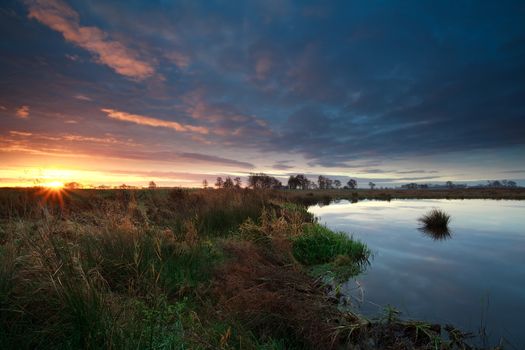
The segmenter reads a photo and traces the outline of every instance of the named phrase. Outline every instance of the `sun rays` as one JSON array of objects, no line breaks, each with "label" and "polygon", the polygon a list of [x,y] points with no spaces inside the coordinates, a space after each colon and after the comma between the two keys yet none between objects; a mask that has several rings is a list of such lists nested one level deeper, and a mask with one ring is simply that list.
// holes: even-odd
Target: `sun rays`
[{"label": "sun rays", "polygon": [[64,207],[64,199],[68,194],[63,182],[59,181],[50,181],[52,182],[43,183],[39,186],[40,188],[37,193],[38,196],[40,196],[42,201],[48,203],[58,204],[62,210]]},{"label": "sun rays", "polygon": [[63,189],[64,187],[64,183],[60,181],[50,181],[52,182],[43,183],[42,186],[48,188],[48,189],[57,191]]}]

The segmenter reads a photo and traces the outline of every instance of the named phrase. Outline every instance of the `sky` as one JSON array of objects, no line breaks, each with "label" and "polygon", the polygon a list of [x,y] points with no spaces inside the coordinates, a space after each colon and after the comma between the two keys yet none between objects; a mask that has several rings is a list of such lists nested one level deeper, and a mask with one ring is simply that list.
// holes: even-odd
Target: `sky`
[{"label": "sky", "polygon": [[235,1],[97,0],[1,0],[0,11],[0,186],[27,186],[50,181],[76,182],[95,185],[146,185],[151,179],[161,186],[199,186],[205,177],[211,184],[216,176],[246,176],[252,172],[265,172],[285,181],[290,174],[303,173],[313,179],[320,174],[340,179],[356,178],[361,187],[372,181],[381,186],[397,186],[407,182],[442,183],[448,180],[465,183],[482,183],[489,179],[512,179],[525,186],[525,1],[305,1],[271,0]]}]

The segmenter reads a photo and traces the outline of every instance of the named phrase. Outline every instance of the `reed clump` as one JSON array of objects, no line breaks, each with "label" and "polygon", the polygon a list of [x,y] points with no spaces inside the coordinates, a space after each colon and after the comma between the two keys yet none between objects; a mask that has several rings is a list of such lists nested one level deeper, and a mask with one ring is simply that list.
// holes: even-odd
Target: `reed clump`
[{"label": "reed clump", "polygon": [[429,212],[418,219],[423,226],[425,228],[432,231],[437,231],[448,232],[448,226],[451,219],[450,215],[443,211],[439,209],[433,209],[429,211]]}]

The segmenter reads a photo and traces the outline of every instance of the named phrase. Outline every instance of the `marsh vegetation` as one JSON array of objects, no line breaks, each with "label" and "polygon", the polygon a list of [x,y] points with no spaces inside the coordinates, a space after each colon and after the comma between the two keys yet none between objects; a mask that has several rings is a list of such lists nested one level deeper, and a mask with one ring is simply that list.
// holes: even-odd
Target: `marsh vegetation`
[{"label": "marsh vegetation", "polygon": [[371,253],[366,245],[342,233],[334,232],[318,223],[303,205],[284,201],[282,193],[234,189],[216,190],[76,190],[46,195],[35,189],[2,190],[0,194],[0,341],[3,349],[219,349],[314,349],[351,348],[358,345],[362,348],[428,348],[435,345],[452,348],[464,343],[461,338],[457,344],[440,336],[444,329],[399,321],[367,320],[347,309],[342,310],[329,291],[332,287],[318,277],[327,274],[347,278],[365,269]]},{"label": "marsh vegetation", "polygon": [[451,219],[450,215],[442,210],[434,208],[427,213],[421,216],[418,220],[421,224],[420,230],[433,238],[437,240],[441,240],[446,239],[450,237],[450,233],[449,224]]}]

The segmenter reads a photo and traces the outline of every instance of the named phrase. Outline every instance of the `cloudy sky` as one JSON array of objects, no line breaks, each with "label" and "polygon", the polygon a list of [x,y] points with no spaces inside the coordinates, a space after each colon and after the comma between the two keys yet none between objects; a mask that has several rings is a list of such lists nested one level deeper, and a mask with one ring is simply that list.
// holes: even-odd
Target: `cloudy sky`
[{"label": "cloudy sky", "polygon": [[219,175],[243,176],[257,170],[285,178],[291,173],[323,174],[338,178],[357,178],[361,184],[372,180],[381,185],[396,185],[409,182],[482,182],[488,179],[513,179],[525,185],[525,13],[524,1],[283,1],[273,0],[235,1],[158,1],[3,0],[0,4],[0,185],[30,185],[37,181],[61,180],[95,184],[145,184],[152,179],[160,185],[196,186]]}]

